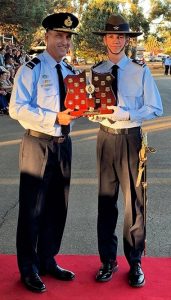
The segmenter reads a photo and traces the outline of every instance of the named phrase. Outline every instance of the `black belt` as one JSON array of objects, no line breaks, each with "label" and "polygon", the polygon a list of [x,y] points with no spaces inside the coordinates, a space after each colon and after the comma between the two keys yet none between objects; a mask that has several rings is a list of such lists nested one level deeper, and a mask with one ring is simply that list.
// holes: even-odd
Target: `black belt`
[{"label": "black belt", "polygon": [[53,136],[43,133],[29,129],[28,128],[27,133],[28,135],[42,139],[47,139],[45,140],[53,141],[57,143],[62,143],[66,140],[68,136],[67,135],[65,136],[61,135],[63,136],[56,137],[58,136]]},{"label": "black belt", "polygon": [[140,133],[140,127],[126,128],[120,129],[116,129],[104,126],[105,125],[100,125],[100,129],[105,132],[115,135],[119,135],[120,133],[120,135],[129,134],[136,134]]}]

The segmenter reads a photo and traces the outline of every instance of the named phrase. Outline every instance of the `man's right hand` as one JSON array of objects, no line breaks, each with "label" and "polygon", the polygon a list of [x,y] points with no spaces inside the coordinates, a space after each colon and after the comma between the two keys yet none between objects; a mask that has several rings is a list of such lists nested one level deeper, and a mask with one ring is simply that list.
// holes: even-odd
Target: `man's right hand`
[{"label": "man's right hand", "polygon": [[70,113],[72,111],[71,109],[67,109],[61,112],[58,112],[57,115],[56,119],[56,123],[62,125],[68,125],[72,122],[71,121],[77,118],[76,116],[71,116]]}]

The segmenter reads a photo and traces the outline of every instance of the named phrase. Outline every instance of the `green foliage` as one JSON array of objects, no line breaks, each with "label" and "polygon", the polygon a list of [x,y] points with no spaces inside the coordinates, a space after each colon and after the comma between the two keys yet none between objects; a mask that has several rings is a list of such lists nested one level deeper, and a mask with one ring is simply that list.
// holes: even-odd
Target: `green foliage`
[{"label": "green foliage", "polygon": [[39,0],[13,0],[9,0],[7,1],[0,1],[1,9],[1,23],[5,23],[10,24],[19,25],[23,28],[27,28],[30,26],[35,29],[41,23],[42,15],[46,9],[46,5],[45,1]]},{"label": "green foliage", "polygon": [[[45,16],[54,12],[66,11],[77,14],[80,21],[79,29],[80,33],[79,36],[74,39],[76,54],[81,57],[87,58],[94,57],[96,60],[101,59],[105,52],[105,48],[103,45],[102,38],[91,33],[92,31],[103,30],[107,19],[111,13],[121,13],[128,19],[132,31],[140,31],[144,32],[144,39],[148,38],[149,30],[149,22],[161,16],[162,22],[155,28],[159,39],[165,43],[170,36],[164,33],[169,30],[169,22],[165,23],[165,21],[170,20],[171,14],[171,7],[170,0],[151,0],[151,12],[148,19],[143,15],[143,11],[140,5],[143,1],[137,0],[120,1],[116,0],[37,0],[0,0],[1,13],[0,24],[0,29],[2,33],[14,35],[18,41],[29,47],[34,40],[40,42],[44,37],[44,32],[41,28],[41,24],[42,20]],[[136,46],[136,42],[132,46],[135,50]]]},{"label": "green foliage", "polygon": [[42,19],[42,17],[46,9],[46,0],[15,0],[2,1],[0,0],[1,10],[1,18],[0,22],[1,24],[2,32],[6,32],[6,28],[8,29],[8,33],[14,35],[20,43],[23,42],[26,47],[29,46],[32,40],[33,36],[36,31],[38,26],[40,26]]},{"label": "green foliage", "polygon": [[143,32],[145,36],[147,36],[149,31],[149,24],[148,20],[146,20],[142,12],[138,10],[136,14],[129,14],[128,17],[129,22],[131,30],[134,31],[138,31]]},{"label": "green foliage", "polygon": [[47,11],[50,15],[52,13],[61,11],[66,12],[66,11],[75,14],[77,14],[80,19],[81,13],[82,15],[83,8],[87,2],[86,0],[51,0],[46,0]]},{"label": "green foliage", "polygon": [[160,17],[162,17],[162,20],[166,21],[170,21],[171,19],[171,4],[170,0],[151,0],[151,6],[150,19],[151,21]]}]

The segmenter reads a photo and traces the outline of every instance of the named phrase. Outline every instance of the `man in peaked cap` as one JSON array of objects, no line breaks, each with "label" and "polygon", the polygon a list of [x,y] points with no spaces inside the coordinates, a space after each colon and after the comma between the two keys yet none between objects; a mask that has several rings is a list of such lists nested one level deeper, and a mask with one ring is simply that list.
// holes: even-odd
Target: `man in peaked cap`
[{"label": "man in peaked cap", "polygon": [[18,265],[22,281],[29,290],[36,292],[42,292],[46,291],[46,287],[39,276],[42,274],[49,274],[59,280],[72,280],[76,276],[72,271],[65,270],[58,266],[55,260],[55,256],[59,251],[67,214],[68,200],[68,196],[70,184],[71,168],[71,139],[69,135],[71,129],[70,125],[74,118],[69,114],[70,110],[65,108],[64,104],[65,96],[65,89],[63,78],[70,74],[74,74],[73,68],[64,62],[63,58],[67,53],[70,47],[72,34],[76,34],[75,29],[78,24],[78,20],[73,14],[67,13],[56,13],[46,17],[41,24],[46,29],[45,38],[47,46],[44,52],[21,67],[16,75],[9,109],[11,117],[19,121],[25,130],[20,149],[20,182],[19,205],[19,212],[17,232],[17,253]]},{"label": "man in peaked cap", "polygon": [[119,186],[121,186],[124,198],[124,219],[123,240],[124,252],[130,268],[129,273],[129,284],[134,287],[142,287],[145,283],[145,277],[141,265],[141,257],[144,249],[145,241],[144,206],[142,185],[136,186],[138,174],[139,156],[142,141],[141,130],[142,121],[151,119],[161,116],[163,111],[161,100],[158,90],[147,66],[141,66],[134,61],[128,58],[125,54],[125,47],[129,42],[129,38],[139,36],[142,32],[131,32],[127,21],[120,15],[111,15],[107,21],[104,30],[100,31],[94,31],[94,34],[99,35],[103,37],[103,41],[107,49],[108,59],[94,66],[93,70],[98,73],[112,73],[114,77],[112,85],[112,89],[115,95],[116,101],[114,105],[107,107],[114,113],[88,118],[92,121],[100,122],[100,128],[97,140],[97,158],[99,187],[98,196],[98,248],[102,265],[96,276],[96,281],[103,282],[110,280],[114,272],[118,270],[117,255],[117,236],[115,231],[118,217],[118,212],[117,203],[119,191]]}]

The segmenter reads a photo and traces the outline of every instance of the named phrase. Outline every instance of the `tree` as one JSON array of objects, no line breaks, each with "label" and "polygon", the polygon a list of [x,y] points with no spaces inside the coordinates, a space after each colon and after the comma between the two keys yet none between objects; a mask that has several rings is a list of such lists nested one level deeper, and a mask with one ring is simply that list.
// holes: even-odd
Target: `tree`
[{"label": "tree", "polygon": [[[46,0],[28,0],[30,1],[24,0],[12,0],[4,1],[0,0],[1,10],[1,18],[0,22],[1,28],[2,33],[6,33],[8,29],[8,34],[10,34],[15,35],[15,36],[19,42],[23,42],[25,44],[30,44],[30,43],[37,28],[41,23],[42,17],[43,14],[46,9]],[[22,14],[21,11],[21,7],[22,9]]]},{"label": "tree", "polygon": [[153,30],[156,34],[156,39],[162,43],[163,52],[167,54],[171,54],[171,46],[168,41],[171,41],[171,25],[170,21],[171,17],[171,4],[170,0],[151,0],[151,9],[149,17],[149,21],[153,26]]},{"label": "tree", "polygon": [[84,7],[87,2],[87,0],[58,0],[50,1],[52,0],[47,0],[47,9],[49,13],[57,12],[61,11],[65,12],[65,11],[79,15],[78,16],[78,18],[80,18],[82,14],[83,10]]},{"label": "tree", "polygon": [[161,43],[159,43],[156,38],[157,37],[152,36],[149,36],[145,44],[145,47],[146,51],[153,53],[151,54],[153,55],[155,55],[160,51],[161,47]]},{"label": "tree", "polygon": [[151,8],[149,20],[153,21],[154,19],[161,18],[163,22],[164,21],[170,21],[171,17],[171,4],[170,0],[151,0]]}]

